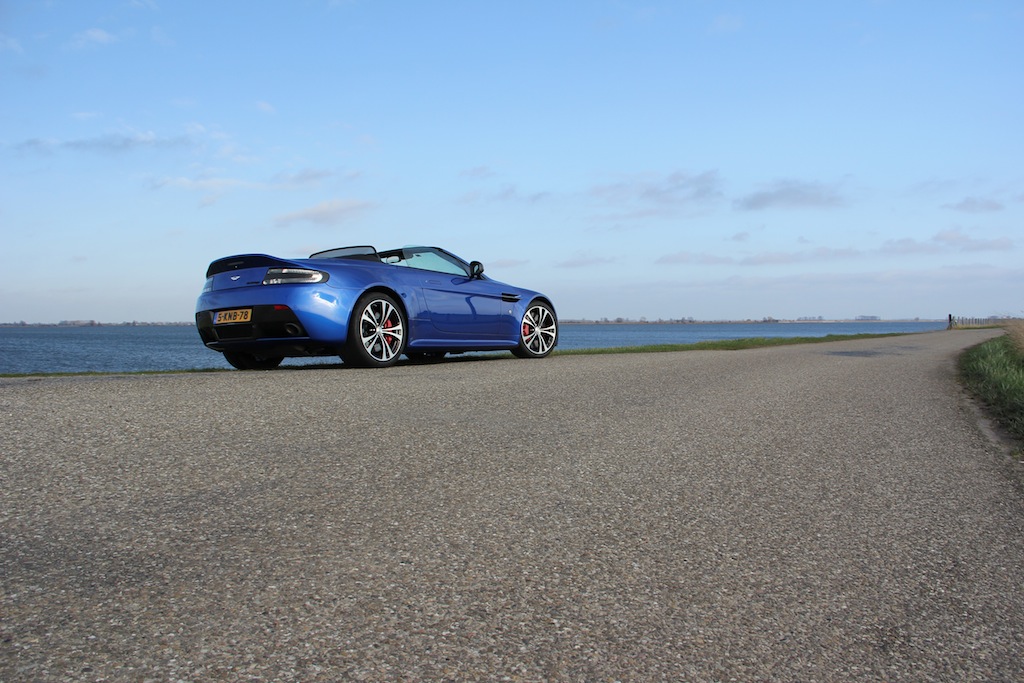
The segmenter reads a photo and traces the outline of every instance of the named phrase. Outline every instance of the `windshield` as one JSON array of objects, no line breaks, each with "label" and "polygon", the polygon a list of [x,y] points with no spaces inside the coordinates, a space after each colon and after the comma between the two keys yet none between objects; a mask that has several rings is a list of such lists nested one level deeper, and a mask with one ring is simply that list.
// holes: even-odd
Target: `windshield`
[{"label": "windshield", "polygon": [[381,260],[385,263],[398,266],[414,268],[442,273],[469,277],[470,273],[469,266],[453,255],[433,247],[408,246],[400,249],[391,250],[380,253]]}]

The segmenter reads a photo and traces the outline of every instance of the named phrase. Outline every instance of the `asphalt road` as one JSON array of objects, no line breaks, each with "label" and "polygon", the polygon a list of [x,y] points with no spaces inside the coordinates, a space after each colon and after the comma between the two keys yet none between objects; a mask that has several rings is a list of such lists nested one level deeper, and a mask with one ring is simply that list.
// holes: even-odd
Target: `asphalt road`
[{"label": "asphalt road", "polygon": [[975,330],[743,351],[460,361],[383,370],[305,369],[265,372],[0,380],[0,681],[676,681],[1024,681],[1024,500],[1014,463],[984,434],[954,378],[957,353],[997,333]]}]

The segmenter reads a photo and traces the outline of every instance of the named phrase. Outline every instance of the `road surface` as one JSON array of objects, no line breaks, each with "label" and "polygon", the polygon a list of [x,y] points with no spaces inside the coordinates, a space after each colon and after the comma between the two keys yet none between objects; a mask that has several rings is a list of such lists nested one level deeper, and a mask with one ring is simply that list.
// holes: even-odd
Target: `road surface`
[{"label": "road surface", "polygon": [[456,361],[383,370],[315,369],[150,376],[0,379],[0,681],[655,681],[1007,681],[1024,679],[1024,501],[1014,463],[979,428],[976,414],[955,382],[955,356],[997,331],[957,331],[742,351]]}]

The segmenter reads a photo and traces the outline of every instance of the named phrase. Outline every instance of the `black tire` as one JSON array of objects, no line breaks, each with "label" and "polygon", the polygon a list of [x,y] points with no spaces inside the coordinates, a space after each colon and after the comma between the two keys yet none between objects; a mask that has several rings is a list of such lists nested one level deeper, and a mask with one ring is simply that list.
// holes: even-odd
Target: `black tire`
[{"label": "black tire", "polygon": [[342,358],[348,363],[362,367],[387,367],[395,364],[405,350],[407,323],[405,313],[392,297],[382,292],[371,292],[361,297],[354,308],[350,322],[347,342]]},{"label": "black tire", "polygon": [[235,368],[241,370],[271,370],[277,368],[283,360],[283,357],[271,356],[273,357],[262,357],[251,353],[234,351],[225,351],[223,354],[226,361]]},{"label": "black tire", "polygon": [[520,324],[520,337],[519,346],[513,350],[513,354],[521,358],[543,358],[550,354],[557,343],[558,331],[557,319],[553,309],[546,303],[539,301],[533,301],[528,308]]}]

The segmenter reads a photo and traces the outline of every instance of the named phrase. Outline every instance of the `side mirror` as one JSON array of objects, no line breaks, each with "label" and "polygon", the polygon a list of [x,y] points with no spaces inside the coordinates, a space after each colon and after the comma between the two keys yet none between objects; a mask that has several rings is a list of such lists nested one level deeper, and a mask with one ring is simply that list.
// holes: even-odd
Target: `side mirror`
[{"label": "side mirror", "polygon": [[470,277],[474,279],[481,277],[484,271],[484,267],[482,263],[478,261],[472,261],[470,264]]}]

